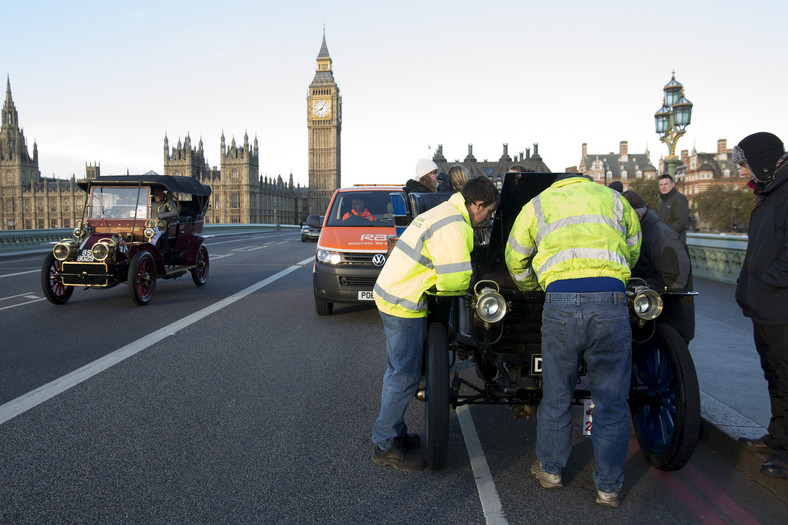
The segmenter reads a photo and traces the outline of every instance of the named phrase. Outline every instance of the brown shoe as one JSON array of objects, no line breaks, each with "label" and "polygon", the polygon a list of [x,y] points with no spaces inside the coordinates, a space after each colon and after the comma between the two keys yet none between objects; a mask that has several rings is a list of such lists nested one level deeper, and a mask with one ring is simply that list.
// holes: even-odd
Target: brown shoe
[{"label": "brown shoe", "polygon": [[541,460],[536,459],[531,466],[530,472],[540,483],[543,488],[550,489],[559,489],[563,487],[561,474],[550,474],[544,470]]},{"label": "brown shoe", "polygon": [[372,459],[375,464],[382,466],[389,466],[397,469],[409,471],[419,471],[424,469],[426,465],[425,460],[420,450],[412,449],[408,450],[403,442],[399,440],[395,440],[385,452],[375,445]]},{"label": "brown shoe", "polygon": [[760,438],[751,439],[741,438],[740,439],[749,449],[760,453],[769,454],[776,453],[782,450],[782,447],[768,434],[766,434]]}]

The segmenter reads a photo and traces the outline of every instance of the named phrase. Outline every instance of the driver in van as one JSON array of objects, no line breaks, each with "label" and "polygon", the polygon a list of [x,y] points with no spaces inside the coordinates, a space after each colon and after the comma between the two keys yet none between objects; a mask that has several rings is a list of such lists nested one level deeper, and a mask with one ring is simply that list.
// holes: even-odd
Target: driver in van
[{"label": "driver in van", "polygon": [[352,199],[352,206],[351,210],[347,212],[342,216],[342,221],[352,217],[357,216],[361,217],[370,221],[377,221],[376,217],[366,208],[364,201],[357,197]]}]

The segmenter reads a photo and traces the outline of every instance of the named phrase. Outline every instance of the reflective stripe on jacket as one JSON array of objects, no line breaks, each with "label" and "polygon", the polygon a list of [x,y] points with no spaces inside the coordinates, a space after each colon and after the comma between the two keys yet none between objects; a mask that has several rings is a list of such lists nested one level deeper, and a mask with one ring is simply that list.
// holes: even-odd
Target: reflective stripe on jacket
[{"label": "reflective stripe on jacket", "polygon": [[468,288],[472,272],[470,253],[473,248],[473,232],[464,199],[460,193],[456,193],[447,201],[417,216],[402,234],[381,272],[374,287],[374,296],[377,307],[383,312],[394,316],[408,318],[423,317],[427,315],[427,302],[424,292],[434,286],[438,293],[464,291]]},{"label": "reflective stripe on jacket", "polygon": [[525,205],[514,222],[505,250],[505,260],[510,273],[519,289],[524,290],[546,289],[549,284],[557,280],[598,277],[614,277],[625,283],[630,279],[630,270],[638,260],[641,244],[641,231],[637,214],[620,194],[583,177],[572,177],[559,180]]}]

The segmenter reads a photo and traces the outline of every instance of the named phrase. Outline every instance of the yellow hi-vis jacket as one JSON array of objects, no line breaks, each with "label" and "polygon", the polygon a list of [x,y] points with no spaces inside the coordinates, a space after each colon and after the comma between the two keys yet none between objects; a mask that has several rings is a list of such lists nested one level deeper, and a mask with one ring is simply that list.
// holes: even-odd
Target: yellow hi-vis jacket
[{"label": "yellow hi-vis jacket", "polygon": [[382,270],[374,287],[374,299],[380,311],[397,317],[410,318],[426,317],[427,313],[427,301],[424,292],[434,286],[438,293],[445,292],[465,291],[469,286],[472,272],[470,253],[473,248],[473,232],[463,196],[456,192],[449,200],[417,216],[402,234]]},{"label": "yellow hi-vis jacket", "polygon": [[602,277],[613,277],[627,283],[631,274],[630,270],[638,260],[642,238],[638,216],[627,201],[617,192],[583,177],[572,177],[557,181],[524,206],[514,222],[505,250],[505,262],[519,290],[545,290],[549,284],[557,280]]}]

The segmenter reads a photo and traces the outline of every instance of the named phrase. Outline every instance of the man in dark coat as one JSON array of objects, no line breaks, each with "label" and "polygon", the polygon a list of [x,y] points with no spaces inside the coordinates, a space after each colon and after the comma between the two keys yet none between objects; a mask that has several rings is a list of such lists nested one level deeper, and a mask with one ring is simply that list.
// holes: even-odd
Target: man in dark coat
[{"label": "man in dark coat", "polygon": [[[661,292],[668,291],[679,292],[692,291],[692,275],[691,262],[687,248],[676,233],[659,219],[655,211],[647,207],[643,197],[630,189],[622,193],[638,215],[640,221],[643,240],[640,255],[637,263],[632,270],[632,276],[644,279],[651,289]],[[663,294],[664,311],[657,319],[657,323],[671,325],[688,344],[694,337],[695,326],[694,301],[692,296]]]},{"label": "man in dark coat", "polygon": [[659,177],[660,203],[658,207],[657,214],[660,220],[666,224],[674,231],[678,234],[682,242],[686,244],[686,234],[689,223],[689,208],[687,198],[677,190],[672,175],[664,174]]},{"label": "man in dark coat", "polygon": [[771,133],[760,132],[747,136],[733,150],[733,161],[741,167],[741,175],[754,177],[749,184],[753,189],[757,199],[749,221],[747,250],[736,288],[736,299],[744,314],[752,319],[755,343],[768,385],[772,413],[767,434],[757,439],[745,440],[749,447],[774,456],[762,466],[762,473],[779,478],[788,479],[788,159],[781,140]]}]

